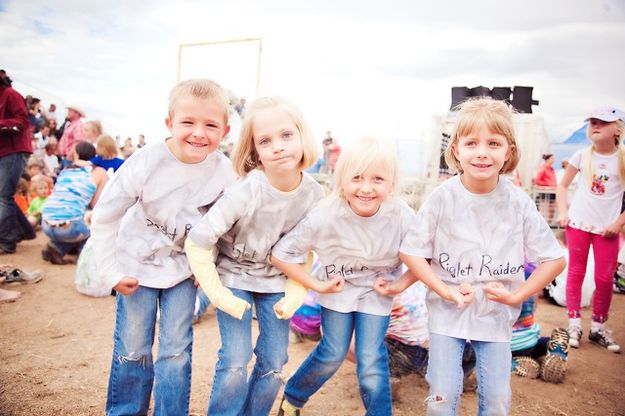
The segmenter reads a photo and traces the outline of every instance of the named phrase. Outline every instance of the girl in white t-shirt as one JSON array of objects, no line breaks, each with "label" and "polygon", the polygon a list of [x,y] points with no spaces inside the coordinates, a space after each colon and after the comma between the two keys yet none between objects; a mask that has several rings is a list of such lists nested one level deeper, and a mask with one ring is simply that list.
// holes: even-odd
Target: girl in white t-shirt
[{"label": "girl in white t-shirt", "polygon": [[[400,257],[412,272],[427,284],[438,279],[460,291],[468,302],[462,310],[430,290],[427,299],[430,339],[430,353],[427,377],[430,389],[427,405],[427,415],[454,415],[458,409],[463,380],[462,359],[466,341],[470,341],[477,357],[476,373],[478,382],[478,414],[508,415],[511,398],[510,374],[512,326],[520,314],[520,306],[523,301],[546,286],[564,267],[563,253],[548,225],[526,193],[504,176],[516,167],[519,157],[514,136],[511,109],[502,101],[485,98],[465,102],[459,111],[456,126],[445,154],[446,163],[460,173],[441,184],[428,196],[402,244]],[[524,274],[524,252],[529,260],[539,264],[526,281]]]},{"label": "girl in white t-shirt", "polygon": [[[569,254],[566,301],[568,310],[570,343],[575,348],[579,347],[582,329],[580,299],[590,245],[592,245],[595,259],[595,282],[596,286],[593,302],[593,312],[588,339],[614,352],[620,352],[620,347],[614,340],[610,331],[605,328],[604,324],[607,319],[612,297],[613,277],[616,269],[619,244],[618,234],[625,224],[625,213],[620,213],[625,189],[625,147],[621,144],[624,134],[624,113],[616,108],[608,107],[594,109],[586,119],[588,123],[587,135],[592,145],[573,154],[566,169],[563,177],[557,188],[558,222],[566,231]],[[578,172],[582,174],[569,208],[567,190]]]},{"label": "girl in white t-shirt", "polygon": [[[208,411],[209,415],[268,415],[282,382],[281,371],[287,360],[289,325],[288,320],[304,300],[306,289],[289,280],[269,262],[271,249],[281,236],[293,228],[324,195],[323,188],[304,170],[316,161],[317,152],[314,139],[300,111],[288,100],[278,97],[263,97],[255,100],[248,109],[233,160],[235,169],[242,179],[225,190],[223,195],[191,230],[185,244],[185,248],[192,271],[212,304],[216,306],[221,342],[211,393]],[[252,303],[258,319],[259,334],[254,348],[252,344]],[[247,376],[247,366],[253,354],[257,357],[251,376]],[[219,253],[213,261],[213,246]],[[334,282],[327,282],[327,288],[331,289]]]},{"label": "girl in white t-shirt", "polygon": [[[319,292],[319,285],[340,276],[339,293],[320,293],[322,340],[286,384],[279,415],[295,416],[311,397],[338,369],[348,353],[351,338],[355,333],[355,352],[360,393],[367,415],[391,416],[392,408],[387,348],[384,341],[394,297],[376,291],[375,286],[384,280],[395,281],[403,274],[398,250],[414,216],[413,210],[395,194],[398,177],[397,156],[391,146],[379,140],[366,138],[349,145],[340,155],[335,172],[335,194],[316,207],[291,231],[276,244],[272,251],[272,263],[289,277]],[[302,264],[310,250],[317,252],[322,268],[317,280],[308,274]],[[404,280],[416,281],[408,272]],[[458,302],[462,303],[460,294],[456,293]]]}]

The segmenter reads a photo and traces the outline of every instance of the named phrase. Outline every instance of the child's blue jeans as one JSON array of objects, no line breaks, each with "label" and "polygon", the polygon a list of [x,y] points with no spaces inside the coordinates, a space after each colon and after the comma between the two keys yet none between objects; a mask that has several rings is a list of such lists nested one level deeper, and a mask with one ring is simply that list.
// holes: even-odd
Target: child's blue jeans
[{"label": "child's blue jeans", "polygon": [[[426,378],[430,386],[430,395],[427,401],[427,415],[456,415],[463,387],[463,376],[462,361],[466,340],[438,334],[430,333],[430,347],[428,369]],[[511,401],[510,373],[511,351],[509,342],[489,342],[472,340],[471,345],[475,351],[477,359],[476,372],[478,384],[478,416],[495,415],[508,415]]]},{"label": "child's blue jeans", "polygon": [[[117,308],[113,355],[107,395],[106,415],[147,415],[153,383],[154,385],[154,415],[188,415],[191,383],[192,319],[196,290],[192,279],[187,279],[171,288],[161,289],[140,286],[133,295],[125,296],[118,294],[116,300]],[[158,307],[160,311],[158,359],[153,363],[152,351]]]},{"label": "child's blue jeans", "polygon": [[383,416],[392,414],[392,406],[387,348],[384,341],[389,322],[389,317],[356,312],[342,313],[321,307],[322,338],[319,343],[287,383],[284,393],[289,403],[301,408],[316,391],[329,379],[333,376],[343,362],[347,354],[353,332],[355,332],[355,347],[360,393],[367,415]]},{"label": "child's blue jeans", "polygon": [[[233,294],[251,304],[255,305],[259,331],[254,350],[252,350],[252,316],[251,309],[246,311],[241,320],[237,319],[218,309],[217,316],[222,345],[218,353],[218,361],[216,365],[208,412],[210,416],[268,415],[282,383],[282,369],[288,358],[287,350],[288,346],[289,321],[278,319],[273,310],[274,304],[284,297],[284,293],[260,293],[231,288]],[[247,379],[247,365],[251,359],[253,352],[257,357],[251,376]]]}]

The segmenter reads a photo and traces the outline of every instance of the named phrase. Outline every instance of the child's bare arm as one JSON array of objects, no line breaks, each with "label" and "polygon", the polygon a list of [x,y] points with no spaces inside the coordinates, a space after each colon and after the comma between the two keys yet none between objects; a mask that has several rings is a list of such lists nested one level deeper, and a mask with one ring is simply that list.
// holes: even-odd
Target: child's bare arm
[{"label": "child's bare arm", "polygon": [[558,275],[562,272],[566,265],[565,257],[540,263],[539,265],[520,288],[513,292],[508,291],[500,282],[492,282],[485,285],[484,290],[488,299],[501,303],[509,305],[518,305],[531,296],[541,290]]},{"label": "child's bare arm", "polygon": [[400,276],[400,278],[395,281],[390,281],[386,279],[382,276],[378,277],[374,283],[373,287],[379,294],[387,296],[394,296],[402,292],[417,281],[419,279],[409,270]]},{"label": "child's bare arm", "polygon": [[455,303],[460,308],[464,307],[465,303],[462,293],[456,288],[451,288],[440,279],[434,272],[425,258],[418,257],[400,253],[400,258],[409,269],[413,273],[425,284],[442,298]]},{"label": "child's bare arm", "polygon": [[306,270],[303,264],[289,263],[280,260],[272,255],[269,261],[289,278],[319,293],[333,293],[342,291],[344,279],[337,277],[327,281],[320,281],[312,277]]}]

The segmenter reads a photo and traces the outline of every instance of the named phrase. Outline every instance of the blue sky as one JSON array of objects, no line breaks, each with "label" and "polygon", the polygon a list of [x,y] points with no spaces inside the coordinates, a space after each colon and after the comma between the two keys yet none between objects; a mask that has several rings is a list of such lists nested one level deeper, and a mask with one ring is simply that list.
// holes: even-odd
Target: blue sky
[{"label": "blue sky", "polygon": [[[1,0],[0,9],[1,66],[13,77],[15,89],[41,97],[45,103],[80,105],[87,110],[87,119],[100,119],[108,133],[135,136],[143,131],[151,141],[166,137],[164,125],[168,90],[177,82],[178,44],[262,37],[260,93],[286,95],[301,106],[319,140],[328,128],[343,141],[367,132],[392,138],[426,140],[433,115],[448,111],[451,86],[534,86],[534,98],[541,102],[534,112],[543,116],[550,139],[558,141],[581,125],[585,114],[598,104],[625,107],[624,47],[625,43],[625,3],[621,0],[569,0],[505,2],[491,0],[475,2],[449,1],[426,2],[410,1],[257,1],[227,0],[167,2],[159,0],[85,2],[78,0]],[[189,52],[182,64],[183,74],[215,78],[238,95],[251,96],[248,80],[256,78],[256,51],[233,47],[229,50],[210,48]]]}]

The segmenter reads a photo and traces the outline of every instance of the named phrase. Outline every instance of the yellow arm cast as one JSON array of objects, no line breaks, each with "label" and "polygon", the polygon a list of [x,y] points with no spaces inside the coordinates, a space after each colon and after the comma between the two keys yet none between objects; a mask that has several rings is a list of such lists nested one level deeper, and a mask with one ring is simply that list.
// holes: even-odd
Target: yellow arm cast
[{"label": "yellow arm cast", "polygon": [[[286,320],[291,318],[297,310],[303,303],[308,292],[308,289],[296,281],[287,278],[287,281],[285,287],[285,297],[283,298],[274,305],[274,312],[278,318]],[[307,262],[303,265],[307,272],[311,271],[314,258],[313,253],[309,251],[307,258]]]},{"label": "yellow arm cast", "polygon": [[291,279],[287,279],[285,287],[285,297],[283,298],[274,305],[274,312],[279,319],[289,320],[297,310],[303,303],[308,291],[306,288],[299,283]]},{"label": "yellow arm cast", "polygon": [[194,276],[213,305],[221,310],[238,319],[241,319],[246,310],[251,307],[248,302],[233,295],[230,289],[222,285],[215,267],[214,259],[213,248],[205,249],[197,245],[187,238],[185,244],[185,251]]}]

